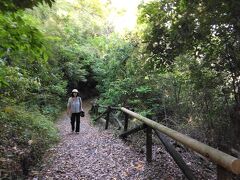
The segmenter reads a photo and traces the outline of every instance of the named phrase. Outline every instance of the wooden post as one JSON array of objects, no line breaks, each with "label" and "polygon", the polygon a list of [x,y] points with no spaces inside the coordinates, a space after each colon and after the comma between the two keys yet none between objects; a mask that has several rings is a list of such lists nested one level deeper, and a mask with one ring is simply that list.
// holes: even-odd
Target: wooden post
[{"label": "wooden post", "polygon": [[146,157],[148,163],[149,161],[149,164],[152,160],[152,129],[151,127],[146,125]]},{"label": "wooden post", "polygon": [[173,144],[170,144],[164,136],[163,134],[158,131],[154,129],[155,132],[157,136],[164,146],[168,152],[173,158],[174,160],[182,171],[183,173],[187,178],[187,179],[192,180],[196,179],[193,174],[191,170],[186,164],[179,153],[178,153],[172,145]]},{"label": "wooden post", "polygon": [[97,114],[98,114],[98,104],[95,104],[94,107],[94,112],[92,113]]},{"label": "wooden post", "polygon": [[110,117],[111,107],[109,105],[107,111],[106,120],[105,129],[108,129],[109,121]]},{"label": "wooden post", "polygon": [[129,116],[126,112],[125,114],[124,125],[124,131],[127,131],[128,129],[128,124]]},{"label": "wooden post", "polygon": [[95,106],[97,105],[93,104],[91,110],[92,113],[95,114]]}]

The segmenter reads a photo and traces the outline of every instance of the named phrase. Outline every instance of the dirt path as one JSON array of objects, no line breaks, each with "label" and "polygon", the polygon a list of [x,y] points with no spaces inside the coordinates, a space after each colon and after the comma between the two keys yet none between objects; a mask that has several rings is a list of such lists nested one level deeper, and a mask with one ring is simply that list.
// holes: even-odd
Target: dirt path
[{"label": "dirt path", "polygon": [[[182,174],[171,159],[167,153],[160,149],[159,152],[155,151],[154,155],[155,160],[150,164],[146,163],[145,154],[134,147],[128,142],[126,142],[114,136],[112,132],[99,129],[90,125],[90,118],[87,112],[85,117],[81,119],[80,134],[71,133],[70,126],[70,119],[65,115],[58,121],[57,126],[60,132],[61,140],[59,144],[53,148],[49,150],[45,157],[40,174],[33,179],[69,179],[73,180],[84,179],[97,179],[101,180],[116,179],[184,179]],[[84,102],[84,108],[86,113],[90,108],[90,102]]]}]

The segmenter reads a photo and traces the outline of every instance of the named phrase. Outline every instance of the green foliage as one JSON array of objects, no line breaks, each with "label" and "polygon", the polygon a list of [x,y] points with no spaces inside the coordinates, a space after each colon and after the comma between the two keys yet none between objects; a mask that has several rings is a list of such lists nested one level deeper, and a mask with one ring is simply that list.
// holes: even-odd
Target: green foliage
[{"label": "green foliage", "polygon": [[92,70],[91,65],[95,62],[96,58],[96,50],[92,47],[91,43],[97,34],[101,34],[104,28],[100,26],[104,24],[104,13],[103,8],[100,4],[98,0],[95,1],[76,1],[72,3],[65,1],[57,1],[51,9],[44,5],[39,6],[32,11],[28,11],[29,15],[33,15],[38,20],[36,25],[44,32],[44,34],[48,36],[48,42],[51,46],[52,51],[51,62],[58,66],[59,71],[62,71],[64,79],[68,81],[68,86],[71,88],[77,88],[79,84],[87,82],[92,76]]},{"label": "green foliage", "polygon": [[7,69],[6,66],[4,66],[2,61],[0,61],[0,65],[1,69],[0,74],[0,88],[5,88],[3,87],[9,86],[9,82],[8,84],[5,79],[7,72],[6,73]]},{"label": "green foliage", "polygon": [[[113,34],[112,36],[108,37],[104,37],[95,38],[93,42],[92,42],[95,47],[99,50],[98,55],[100,57],[93,65],[93,69],[96,74],[96,79],[100,82],[101,82],[98,87],[99,87],[99,91],[103,93],[111,86],[112,87],[122,84],[121,81],[124,81],[124,79],[126,75],[126,64],[128,60],[129,56],[134,49],[134,46],[130,43]],[[124,90],[119,87],[119,91]],[[104,79],[104,81],[101,80]]]},{"label": "green foliage", "polygon": [[20,132],[24,134],[18,134],[19,138],[24,138],[22,139],[25,144],[29,140],[36,138],[36,143],[37,145],[37,140],[41,140],[46,142],[45,146],[49,146],[51,143],[51,141],[55,141],[57,138],[57,132],[52,122],[48,121],[49,120],[38,112],[33,112],[27,111],[21,108],[22,107],[12,106],[6,106],[1,113],[1,123],[6,124],[12,127],[13,131],[7,133],[12,133],[23,130],[24,131]]},{"label": "green foliage", "polygon": [[[22,18],[23,13],[19,13],[11,14],[12,13],[4,14],[0,13],[0,38],[1,42],[0,51],[1,64],[0,65],[2,70],[0,76],[1,81],[2,90],[5,95],[12,93],[21,92],[20,96],[25,93],[27,89],[31,86],[36,89],[39,85],[38,78],[29,76],[31,73],[36,72],[37,66],[36,68],[37,63],[45,63],[47,57],[46,52],[46,48],[44,45],[44,40],[42,34],[34,27],[30,25],[28,21]],[[31,63],[32,68],[29,72],[27,69]]]},{"label": "green foliage", "polygon": [[[153,54],[151,63],[152,65],[163,67],[174,64],[174,59],[180,55],[188,54],[198,61],[201,67],[218,75],[223,73],[224,76],[218,76],[218,80],[214,79],[214,84],[219,83],[218,86],[227,86],[232,89],[235,96],[236,103],[240,102],[238,92],[234,92],[238,83],[239,71],[239,53],[237,53],[240,46],[239,41],[239,23],[236,15],[238,14],[239,10],[238,1],[205,1],[201,2],[193,1],[184,1],[164,0],[166,1],[152,2],[145,5],[141,6],[140,12],[139,23],[143,24],[146,28],[143,33],[142,31],[144,42],[146,42],[148,53]],[[233,81],[232,87],[229,86],[229,81]],[[206,80],[206,82],[211,79]]]},{"label": "green foliage", "polygon": [[[3,107],[0,113],[0,121],[1,125],[0,129],[1,137],[1,149],[0,154],[2,158],[7,159],[11,158],[11,164],[15,165],[15,167],[10,167],[5,164],[1,165],[1,169],[14,168],[12,169],[7,169],[7,171],[11,171],[12,175],[16,175],[20,177],[23,174],[14,174],[24,169],[29,168],[40,160],[44,152],[51,146],[58,141],[58,135],[53,123],[46,117],[41,114],[41,113],[36,111],[32,112],[21,107],[16,105],[14,106],[7,106]],[[22,169],[17,168],[21,167]]]},{"label": "green foliage", "polygon": [[147,115],[151,115],[155,118],[169,125],[186,125],[197,127],[202,127],[203,134],[210,132],[216,138],[222,128],[231,122],[229,109],[232,104],[239,102],[239,54],[239,23],[236,15],[240,8],[231,6],[239,3],[236,1],[188,1],[164,0],[162,1],[154,1],[141,5],[139,9],[138,26],[138,30],[136,34],[125,35],[125,37],[115,36],[102,37],[94,38],[92,42],[96,48],[99,58],[93,66],[93,69],[96,75],[96,79],[99,83],[97,87],[101,93],[99,102],[108,105],[115,105],[130,106],[134,107],[136,111]]},{"label": "green foliage", "polygon": [[31,8],[34,6],[38,5],[40,3],[47,3],[50,7],[54,1],[55,0],[30,0],[32,1],[26,0],[20,0],[22,1],[14,0],[2,0],[0,3],[0,11],[16,11],[20,9]]},{"label": "green foliage", "polygon": [[[201,127],[201,131],[210,132],[215,138],[223,127],[229,127],[230,113],[229,109],[232,104],[240,102],[239,87],[240,75],[239,32],[239,4],[238,0],[204,1],[169,0],[153,1],[139,6],[138,28],[135,33],[129,33],[122,36],[116,34],[106,20],[109,9],[101,5],[99,0],[89,1],[77,0],[73,2],[59,0],[52,4],[52,0],[36,0],[32,1],[0,1],[0,89],[0,106],[2,110],[0,119],[6,128],[0,128],[4,143],[7,147],[7,140],[12,134],[18,138],[11,140],[12,144],[16,140],[17,146],[29,148],[32,154],[40,146],[40,154],[56,140],[56,132],[52,126],[64,103],[66,92],[73,88],[88,88],[87,92],[93,89],[97,80],[97,89],[100,93],[99,103],[107,105],[114,105],[134,107],[135,111],[145,116],[149,115],[167,125],[177,125],[174,128],[191,126],[191,131],[196,127]],[[32,10],[19,11],[19,9],[31,8],[36,5]],[[29,146],[28,141],[33,139],[33,143]],[[9,132],[12,127],[13,132]],[[52,5],[51,9],[48,5]]]},{"label": "green foliage", "polygon": [[31,59],[31,57],[35,58],[39,60],[46,60],[46,55],[44,55],[45,51],[45,46],[44,48],[43,41],[44,39],[42,35],[39,31],[39,30],[34,27],[30,25],[28,21],[22,18],[23,14],[24,13],[18,12],[20,13],[16,13],[12,14],[10,13],[4,14],[0,13],[0,38],[1,42],[0,53],[0,57],[5,58],[7,58],[9,64],[14,64],[19,62],[17,61],[23,60],[18,58],[20,55],[20,57],[24,56],[24,61],[26,63],[32,63],[34,59]]},{"label": "green foliage", "polygon": [[[58,61],[54,59],[53,50],[49,42],[58,39],[46,35],[36,27],[38,20],[32,16],[23,11],[18,11],[14,12],[0,12],[0,39],[1,43],[0,48],[0,105],[1,109],[0,116],[0,120],[2,125],[0,129],[1,139],[1,157],[9,158],[8,154],[13,154],[10,159],[20,167],[24,163],[23,171],[36,163],[41,157],[46,150],[48,148],[57,141],[58,135],[53,123],[65,105],[61,100],[65,99],[67,82],[64,80],[62,71]],[[22,172],[14,167],[9,167],[2,164],[0,168],[11,168],[6,170]],[[33,4],[38,1],[32,1]],[[17,9],[20,7],[14,7]]]},{"label": "green foliage", "polygon": [[[239,105],[239,57],[239,21],[237,18],[239,10],[238,1],[184,1],[166,0],[162,1],[154,1],[140,5],[138,21],[139,26],[137,34],[143,43],[138,44],[138,50],[142,57],[132,53],[125,67],[126,72],[132,72],[126,76],[131,79],[127,91],[130,98],[127,99],[132,106],[137,106],[139,111],[145,112],[150,109],[148,113],[160,119],[165,123],[166,119],[170,119],[177,124],[194,124],[203,127],[205,133],[211,132],[217,142],[222,141],[216,136],[220,136],[223,127],[229,128],[233,120],[230,116],[231,112],[229,110],[233,104]],[[228,138],[234,134],[228,133],[226,136]]]}]

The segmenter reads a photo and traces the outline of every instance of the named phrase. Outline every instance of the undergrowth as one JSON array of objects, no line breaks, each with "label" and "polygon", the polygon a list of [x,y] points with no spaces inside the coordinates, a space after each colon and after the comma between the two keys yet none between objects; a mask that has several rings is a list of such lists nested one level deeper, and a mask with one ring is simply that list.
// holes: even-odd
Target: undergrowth
[{"label": "undergrowth", "polygon": [[0,113],[0,124],[1,122],[0,131],[1,138],[0,141],[0,155],[1,157],[0,162],[1,178],[17,178],[27,176],[29,171],[29,168],[34,165],[39,161],[46,150],[52,145],[58,141],[58,133],[53,123],[48,116],[44,115],[39,111],[35,110],[36,111],[27,110],[23,107],[15,106],[5,106]]}]

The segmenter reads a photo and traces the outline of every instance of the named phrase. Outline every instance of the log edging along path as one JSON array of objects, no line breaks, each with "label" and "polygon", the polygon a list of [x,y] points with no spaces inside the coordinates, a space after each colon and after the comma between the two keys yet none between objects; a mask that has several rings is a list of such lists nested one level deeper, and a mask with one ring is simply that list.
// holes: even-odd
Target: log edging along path
[{"label": "log edging along path", "polygon": [[[57,126],[60,132],[61,140],[59,144],[49,150],[46,154],[43,161],[41,172],[34,172],[33,178],[44,179],[105,179],[103,180],[112,179],[184,179],[183,175],[168,153],[165,152],[163,147],[156,146],[159,149],[155,149],[154,161],[150,164],[148,164],[145,158],[145,154],[135,148],[131,143],[121,140],[110,131],[100,130],[95,127],[91,126],[89,122],[90,118],[88,113],[86,113],[85,117],[81,119],[81,123],[80,134],[74,134],[70,133],[70,119],[64,114],[57,123]],[[90,102],[84,102],[85,111],[88,112],[90,106]],[[210,175],[202,174],[202,178],[207,179],[215,179]],[[137,144],[141,147],[141,142]],[[144,145],[145,140],[142,144]]]}]

